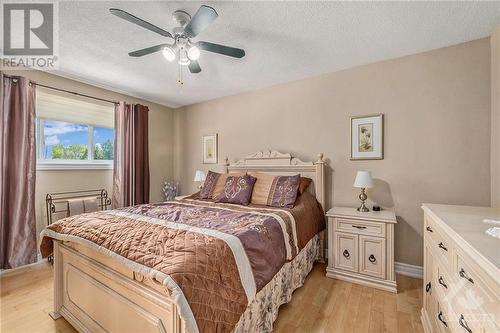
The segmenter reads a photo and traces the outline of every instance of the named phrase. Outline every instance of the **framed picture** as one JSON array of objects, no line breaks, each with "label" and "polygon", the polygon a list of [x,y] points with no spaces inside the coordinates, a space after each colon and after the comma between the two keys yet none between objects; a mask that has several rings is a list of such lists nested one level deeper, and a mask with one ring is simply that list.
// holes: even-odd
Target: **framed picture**
[{"label": "framed picture", "polygon": [[383,114],[351,117],[351,137],[350,141],[351,145],[351,160],[360,160],[383,159],[384,132],[383,123]]},{"label": "framed picture", "polygon": [[218,160],[218,139],[217,134],[212,134],[214,135],[204,135],[203,138],[203,163],[206,164],[216,164]]}]

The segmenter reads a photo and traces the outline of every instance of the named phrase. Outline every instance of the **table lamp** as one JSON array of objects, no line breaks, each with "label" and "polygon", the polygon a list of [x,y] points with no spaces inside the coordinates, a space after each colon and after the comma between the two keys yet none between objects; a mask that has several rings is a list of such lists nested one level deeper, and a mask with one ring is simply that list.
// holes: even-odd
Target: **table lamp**
[{"label": "table lamp", "polygon": [[194,182],[198,182],[200,183],[198,187],[198,189],[200,189],[201,191],[202,185],[202,184],[205,180],[206,176],[204,172],[205,171],[197,170],[195,174],[194,181]]},{"label": "table lamp", "polygon": [[370,188],[373,187],[373,180],[371,176],[371,172],[369,171],[358,171],[356,176],[355,181],[353,186],[357,188],[361,188],[361,195],[360,193],[359,198],[361,201],[361,206],[356,209],[360,212],[367,212],[370,210],[365,206],[365,202],[367,198],[365,191],[366,188]]}]

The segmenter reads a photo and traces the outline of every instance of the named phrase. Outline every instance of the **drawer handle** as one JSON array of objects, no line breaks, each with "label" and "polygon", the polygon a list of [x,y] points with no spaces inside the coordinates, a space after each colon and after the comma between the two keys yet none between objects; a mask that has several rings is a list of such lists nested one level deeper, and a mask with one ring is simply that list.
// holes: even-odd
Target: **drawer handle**
[{"label": "drawer handle", "polygon": [[376,261],[376,259],[374,255],[372,254],[371,254],[368,259],[369,259],[370,262],[375,263]]},{"label": "drawer handle", "polygon": [[428,293],[430,291],[431,287],[431,282],[429,282],[426,286],[426,292]]},{"label": "drawer handle", "polygon": [[429,226],[427,226],[426,229],[427,231],[432,233],[433,231],[431,227]]},{"label": "drawer handle", "polygon": [[472,331],[469,327],[463,315],[462,313],[459,319],[459,322],[462,327],[469,333],[472,333]]},{"label": "drawer handle", "polygon": [[467,280],[471,283],[474,284],[474,280],[468,276],[464,269],[462,267],[461,270],[459,272],[459,276]]},{"label": "drawer handle", "polygon": [[343,251],[343,255],[345,258],[349,258],[350,256],[350,255],[347,249]]},{"label": "drawer handle", "polygon": [[447,327],[447,322],[442,319],[443,314],[441,310],[438,315],[439,322],[440,320],[444,325],[445,326]]},{"label": "drawer handle", "polygon": [[366,229],[366,226],[352,225],[353,228],[362,229]]},{"label": "drawer handle", "polygon": [[446,251],[448,251],[447,246],[446,248],[442,242],[441,242],[438,244],[439,248],[440,248]]},{"label": "drawer handle", "polygon": [[447,289],[448,288],[445,282],[444,281],[443,277],[441,277],[443,276],[439,277],[438,282]]}]

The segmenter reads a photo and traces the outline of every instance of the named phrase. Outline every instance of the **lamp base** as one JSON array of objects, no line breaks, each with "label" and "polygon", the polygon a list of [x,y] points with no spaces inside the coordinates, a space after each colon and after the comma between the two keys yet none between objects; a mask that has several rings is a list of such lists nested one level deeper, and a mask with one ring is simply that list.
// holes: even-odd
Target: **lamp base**
[{"label": "lamp base", "polygon": [[370,210],[365,206],[364,201],[361,206],[357,208],[357,211],[362,212],[369,212]]},{"label": "lamp base", "polygon": [[361,205],[356,209],[360,212],[369,212],[370,210],[365,206],[365,202],[367,198],[367,196],[365,192],[365,188],[362,188],[361,191],[361,195],[360,193],[359,198],[361,201]]}]

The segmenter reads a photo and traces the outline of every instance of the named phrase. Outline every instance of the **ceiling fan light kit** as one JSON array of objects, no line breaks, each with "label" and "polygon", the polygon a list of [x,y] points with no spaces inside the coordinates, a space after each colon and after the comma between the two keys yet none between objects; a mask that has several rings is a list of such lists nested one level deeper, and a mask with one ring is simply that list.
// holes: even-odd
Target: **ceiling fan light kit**
[{"label": "ceiling fan light kit", "polygon": [[194,42],[190,39],[195,37],[213,22],[218,16],[217,12],[211,6],[202,5],[198,10],[193,17],[183,10],[177,10],[172,14],[174,21],[180,26],[173,28],[173,34],[165,30],[139,18],[121,9],[111,8],[110,13],[129,22],[174,40],[174,44],[161,44],[130,52],[128,56],[135,57],[139,57],[161,51],[165,59],[171,63],[178,58],[178,70],[179,74],[178,81],[182,86],[183,82],[183,67],[187,66],[190,72],[194,74],[201,72],[201,68],[198,62],[202,50],[209,52],[216,53],[236,58],[241,58],[245,56],[245,50],[203,41]]},{"label": "ceiling fan light kit", "polygon": [[164,58],[170,62],[174,61],[176,57],[175,51],[171,48],[173,47],[166,46],[162,51]]},{"label": "ceiling fan light kit", "polygon": [[191,60],[198,60],[200,56],[200,51],[198,47],[194,45],[192,45],[189,49],[187,53],[188,58]]}]

